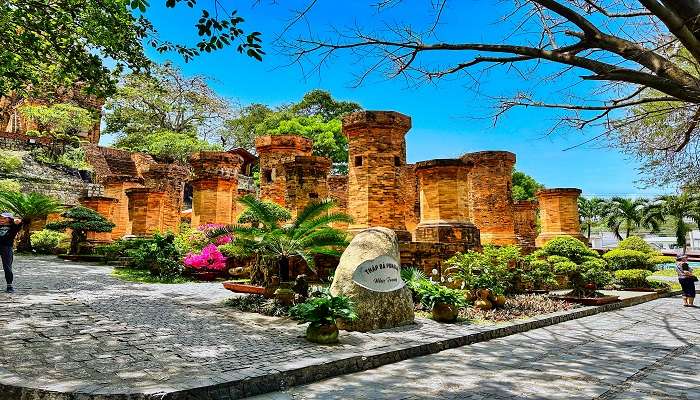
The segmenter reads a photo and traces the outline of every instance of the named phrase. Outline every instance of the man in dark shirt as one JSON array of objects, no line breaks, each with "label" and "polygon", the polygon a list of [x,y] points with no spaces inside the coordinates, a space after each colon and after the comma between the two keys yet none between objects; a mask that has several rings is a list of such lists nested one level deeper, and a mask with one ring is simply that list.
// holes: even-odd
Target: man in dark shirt
[{"label": "man in dark shirt", "polygon": [[2,262],[7,287],[6,292],[9,293],[14,293],[13,282],[12,264],[13,262],[13,247],[15,238],[20,230],[22,220],[13,216],[13,214],[6,212],[0,213],[0,258]]}]

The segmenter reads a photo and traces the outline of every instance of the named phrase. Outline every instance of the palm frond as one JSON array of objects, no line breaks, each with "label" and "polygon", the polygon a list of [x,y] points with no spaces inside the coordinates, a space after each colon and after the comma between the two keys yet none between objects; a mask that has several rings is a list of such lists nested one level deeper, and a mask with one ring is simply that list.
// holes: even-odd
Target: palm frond
[{"label": "palm frond", "polygon": [[320,228],[326,227],[333,223],[350,223],[354,220],[349,215],[342,213],[332,213],[320,216],[316,218],[310,220],[302,224],[294,230],[294,237],[297,238],[301,237],[309,232],[313,231]]},{"label": "palm frond", "polygon": [[260,223],[269,229],[277,229],[279,222],[277,218],[270,208],[266,206],[263,202],[257,199],[252,195],[248,195],[239,199],[239,202],[247,207],[247,211],[253,215]]},{"label": "palm frond", "polygon": [[310,202],[297,216],[294,220],[292,224],[295,229],[312,219],[331,209],[336,206],[334,200],[330,199],[325,200]]}]

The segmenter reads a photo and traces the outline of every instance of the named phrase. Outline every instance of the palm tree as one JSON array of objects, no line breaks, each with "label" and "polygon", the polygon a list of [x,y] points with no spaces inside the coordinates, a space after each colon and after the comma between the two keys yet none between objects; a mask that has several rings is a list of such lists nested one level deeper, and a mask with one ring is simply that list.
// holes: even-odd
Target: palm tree
[{"label": "palm tree", "polygon": [[598,223],[604,215],[606,203],[604,199],[596,197],[591,198],[579,197],[578,202],[578,207],[581,224],[586,227],[587,237],[590,243],[591,231],[592,225]]},{"label": "palm tree", "polygon": [[247,207],[246,213],[253,216],[257,226],[230,225],[210,231],[209,236],[234,235],[233,245],[237,254],[248,254],[256,257],[256,269],[250,279],[257,283],[268,283],[271,268],[277,266],[281,281],[289,280],[289,261],[295,258],[304,260],[311,270],[315,272],[314,255],[319,254],[339,256],[348,243],[346,232],[330,227],[330,224],[337,222],[351,222],[351,218],[346,214],[329,212],[336,204],[331,200],[312,202],[290,221],[282,220],[281,213],[276,213],[263,202],[250,195],[238,200]]},{"label": "palm tree", "polygon": [[31,251],[30,232],[30,226],[32,222],[46,218],[49,214],[61,212],[63,208],[59,202],[53,198],[39,193],[25,193],[5,191],[0,191],[0,211],[7,211],[11,212],[22,219],[22,233],[18,245],[18,251]]},{"label": "palm tree", "polygon": [[647,206],[645,210],[646,219],[663,222],[670,218],[675,227],[675,234],[678,246],[682,248],[685,255],[687,244],[687,235],[691,228],[687,221],[691,220],[700,227],[700,197],[686,193],[679,195],[667,195],[658,197],[655,201]]},{"label": "palm tree", "polygon": [[604,209],[604,216],[607,225],[614,233],[619,240],[623,239],[620,230],[623,229],[625,233],[625,238],[630,236],[633,230],[647,226],[651,226],[651,221],[646,221],[644,217],[644,212],[645,208],[650,202],[646,199],[631,199],[619,197],[613,197],[610,201],[606,202]]}]

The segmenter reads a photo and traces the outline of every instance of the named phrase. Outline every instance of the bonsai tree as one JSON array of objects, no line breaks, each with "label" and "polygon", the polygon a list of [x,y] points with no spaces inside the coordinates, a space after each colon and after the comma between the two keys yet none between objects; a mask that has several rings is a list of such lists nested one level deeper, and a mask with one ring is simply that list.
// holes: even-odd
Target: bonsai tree
[{"label": "bonsai tree", "polygon": [[9,191],[0,191],[0,211],[7,211],[11,212],[22,219],[22,230],[17,247],[18,251],[31,251],[32,249],[30,238],[30,226],[35,221],[44,219],[50,214],[60,212],[63,208],[59,202],[52,197],[37,193],[24,193]]},{"label": "bonsai tree", "polygon": [[334,296],[327,291],[324,291],[300,304],[295,306],[290,309],[290,316],[294,319],[300,321],[300,324],[308,322],[310,323],[306,331],[306,337],[309,341],[322,344],[337,343],[339,330],[336,325],[336,319],[342,319],[348,321],[352,321],[358,318],[353,304],[349,298],[345,296]]},{"label": "bonsai tree", "polygon": [[642,269],[653,270],[657,265],[667,263],[674,263],[673,257],[663,256],[663,254],[655,249],[640,237],[636,236],[632,236],[620,242],[616,248],[604,254],[603,257],[606,261],[610,269],[615,270]]},{"label": "bonsai tree", "polygon": [[110,221],[100,214],[93,210],[82,206],[75,206],[62,213],[63,220],[47,224],[45,228],[57,231],[64,231],[71,228],[71,241],[69,254],[78,254],[79,245],[87,240],[87,232],[111,232],[115,225]]},{"label": "bonsai tree", "polygon": [[250,195],[242,198],[239,201],[247,207],[246,212],[258,222],[258,226],[230,225],[210,231],[209,236],[233,235],[235,239],[226,246],[229,251],[238,255],[250,254],[256,256],[256,264],[251,277],[251,282],[267,284],[272,275],[272,271],[276,269],[281,281],[288,281],[290,260],[295,258],[304,260],[309,268],[315,272],[314,255],[321,254],[340,256],[341,252],[348,244],[345,231],[329,227],[333,222],[350,222],[351,218],[347,214],[330,212],[335,205],[334,201],[328,200],[310,203],[295,218],[288,221],[281,221],[278,213],[261,201]]},{"label": "bonsai tree", "polygon": [[561,274],[567,277],[572,289],[570,295],[577,297],[595,297],[597,289],[611,282],[613,277],[606,269],[606,263],[595,251],[587,247],[584,243],[577,239],[569,236],[560,236],[547,243],[540,249],[533,253],[533,257],[549,264],[557,274]]}]

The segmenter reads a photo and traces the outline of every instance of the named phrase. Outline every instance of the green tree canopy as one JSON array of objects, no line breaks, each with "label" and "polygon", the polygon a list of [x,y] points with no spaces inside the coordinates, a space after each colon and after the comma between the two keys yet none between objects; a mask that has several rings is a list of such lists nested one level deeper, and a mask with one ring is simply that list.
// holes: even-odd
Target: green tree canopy
[{"label": "green tree canopy", "polygon": [[536,200],[536,192],[545,187],[530,176],[520,171],[514,170],[512,176],[512,195],[514,200]]},{"label": "green tree canopy", "polygon": [[22,251],[31,251],[30,232],[31,222],[45,218],[50,214],[61,211],[62,207],[56,199],[39,193],[26,193],[7,191],[0,191],[0,211],[7,211],[11,212],[22,219],[22,233],[19,240],[18,249]]},{"label": "green tree canopy", "polygon": [[115,94],[106,104],[105,133],[116,135],[115,147],[148,153],[162,158],[177,160],[185,160],[189,154],[196,151],[220,149],[220,136],[225,119],[233,115],[232,106],[227,100],[217,95],[209,86],[206,79],[202,76],[184,77],[179,69],[168,63],[154,68],[151,74],[133,73],[126,76]]},{"label": "green tree canopy", "polygon": [[111,232],[115,225],[103,216],[95,211],[89,208],[81,206],[76,206],[64,211],[61,215],[63,220],[50,223],[46,225],[47,229],[59,231],[64,231],[71,228],[71,245],[69,254],[77,254],[79,244],[86,241],[88,232]]},{"label": "green tree canopy", "polygon": [[[162,40],[145,14],[150,3],[146,0],[0,0],[0,36],[2,40],[0,48],[0,96],[16,91],[23,92],[38,84],[43,84],[48,80],[60,85],[69,86],[81,81],[89,93],[105,96],[113,93],[119,74],[126,68],[136,71],[146,71],[151,64],[144,52],[144,43],[161,52],[177,52],[187,61],[204,52],[215,51],[236,43],[238,51],[261,61],[263,54],[259,32],[244,33],[242,27],[243,19],[233,10],[225,11],[219,2],[213,1],[209,4],[215,9],[200,8],[201,15],[194,27],[200,39],[194,46]],[[165,6],[173,8],[184,0],[165,0]],[[197,5],[196,0],[183,1],[192,9]]]},{"label": "green tree canopy", "polygon": [[49,105],[33,104],[23,105],[19,107],[20,114],[33,122],[37,125],[37,131],[40,136],[51,136],[57,138],[64,136],[74,136],[90,130],[94,126],[98,119],[96,115],[92,112],[83,108],[71,104],[61,103]]},{"label": "green tree canopy", "polygon": [[593,225],[600,222],[605,214],[606,201],[603,199],[595,197],[591,198],[579,197],[578,202],[578,209],[582,227],[586,230],[588,240],[590,241],[591,231]]},{"label": "green tree canopy", "polygon": [[660,222],[670,221],[674,227],[674,232],[676,237],[677,245],[682,248],[685,254],[687,243],[687,234],[692,228],[688,222],[691,221],[700,226],[700,199],[697,195],[686,193],[679,195],[667,195],[659,197],[645,207],[644,212],[644,220],[657,227]]},{"label": "green tree canopy", "polygon": [[230,142],[250,150],[254,150],[255,137],[265,135],[288,134],[296,134],[314,140],[314,154],[330,158],[335,166],[336,172],[345,173],[347,169],[347,140],[342,133],[342,126],[341,119],[343,115],[363,109],[359,104],[346,101],[338,101],[332,98],[329,92],[317,89],[307,93],[300,102],[273,108],[260,104],[254,104],[243,109],[241,115],[226,122],[229,132]]}]

